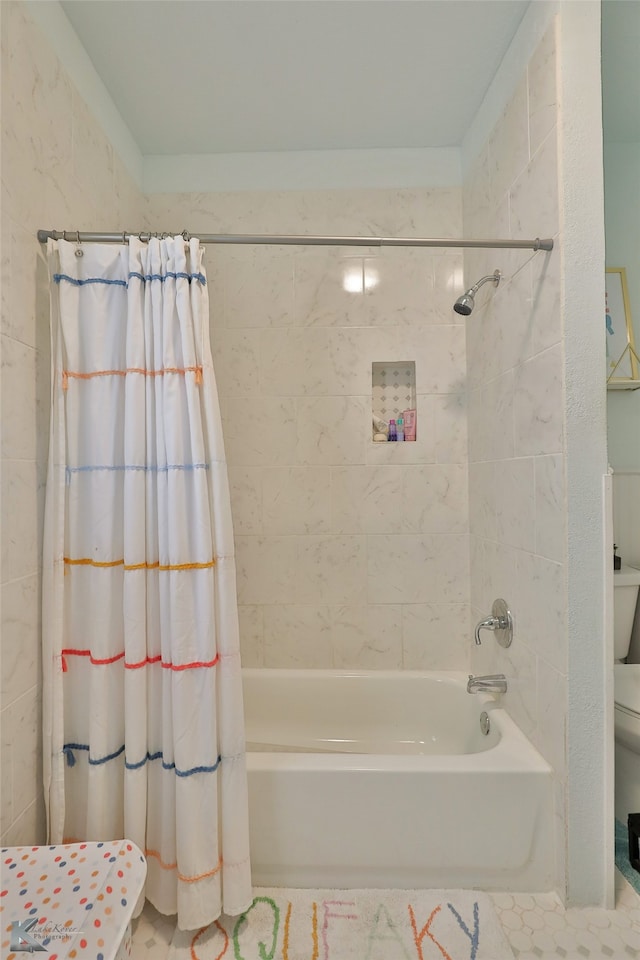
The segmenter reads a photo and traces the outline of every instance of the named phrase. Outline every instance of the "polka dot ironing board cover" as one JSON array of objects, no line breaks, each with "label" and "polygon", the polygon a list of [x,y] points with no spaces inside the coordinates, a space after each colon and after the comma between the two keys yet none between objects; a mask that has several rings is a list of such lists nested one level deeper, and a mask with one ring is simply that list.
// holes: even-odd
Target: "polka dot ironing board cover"
[{"label": "polka dot ironing board cover", "polygon": [[146,875],[146,861],[138,847],[126,840],[98,843],[78,843],[36,847],[2,848],[0,896],[0,921],[2,929],[2,960],[21,960],[24,953],[41,953],[45,960],[114,960],[143,888]]}]

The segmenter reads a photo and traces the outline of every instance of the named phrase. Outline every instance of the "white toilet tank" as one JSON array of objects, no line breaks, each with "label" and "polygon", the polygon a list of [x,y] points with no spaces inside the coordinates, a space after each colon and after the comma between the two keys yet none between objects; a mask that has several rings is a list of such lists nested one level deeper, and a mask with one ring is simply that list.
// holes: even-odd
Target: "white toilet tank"
[{"label": "white toilet tank", "polygon": [[640,569],[622,565],[621,569],[614,572],[614,657],[616,661],[622,660],[628,655],[640,583]]}]

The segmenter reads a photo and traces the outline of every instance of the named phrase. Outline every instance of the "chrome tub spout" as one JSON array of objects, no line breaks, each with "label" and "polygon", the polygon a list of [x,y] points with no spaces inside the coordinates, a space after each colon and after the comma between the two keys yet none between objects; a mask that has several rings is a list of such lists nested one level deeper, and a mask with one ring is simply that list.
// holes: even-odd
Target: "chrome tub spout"
[{"label": "chrome tub spout", "polygon": [[505,675],[500,674],[494,675],[477,676],[469,675],[467,686],[467,692],[471,694],[481,692],[496,694],[504,694],[507,690],[507,681]]}]

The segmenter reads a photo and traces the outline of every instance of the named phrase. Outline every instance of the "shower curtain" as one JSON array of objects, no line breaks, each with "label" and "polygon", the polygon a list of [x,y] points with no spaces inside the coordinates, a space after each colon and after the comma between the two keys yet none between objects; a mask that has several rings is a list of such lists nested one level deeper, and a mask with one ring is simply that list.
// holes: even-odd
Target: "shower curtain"
[{"label": "shower curtain", "polygon": [[177,914],[180,928],[191,929],[211,923],[222,911],[235,916],[251,904],[246,771],[232,522],[221,423],[209,341],[207,285],[199,242],[178,237],[144,243],[133,237],[119,246],[49,241],[52,337],[52,412],[45,520],[43,612],[44,730],[44,773],[50,843],[129,838],[145,852],[148,864],[146,896],[162,914]]}]

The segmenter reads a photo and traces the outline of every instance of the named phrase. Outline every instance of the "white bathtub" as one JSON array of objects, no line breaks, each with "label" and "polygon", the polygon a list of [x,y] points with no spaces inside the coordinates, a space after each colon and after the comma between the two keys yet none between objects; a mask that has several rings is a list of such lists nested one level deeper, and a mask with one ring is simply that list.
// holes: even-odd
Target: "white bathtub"
[{"label": "white bathtub", "polygon": [[[250,832],[253,883],[260,886],[368,888],[476,888],[486,890],[544,891],[552,888],[553,848],[553,811],[551,769],[492,696],[466,694],[466,677],[459,673],[421,672],[244,669],[243,676],[248,757]],[[485,737],[479,728],[482,710],[489,714],[491,730]]]}]

